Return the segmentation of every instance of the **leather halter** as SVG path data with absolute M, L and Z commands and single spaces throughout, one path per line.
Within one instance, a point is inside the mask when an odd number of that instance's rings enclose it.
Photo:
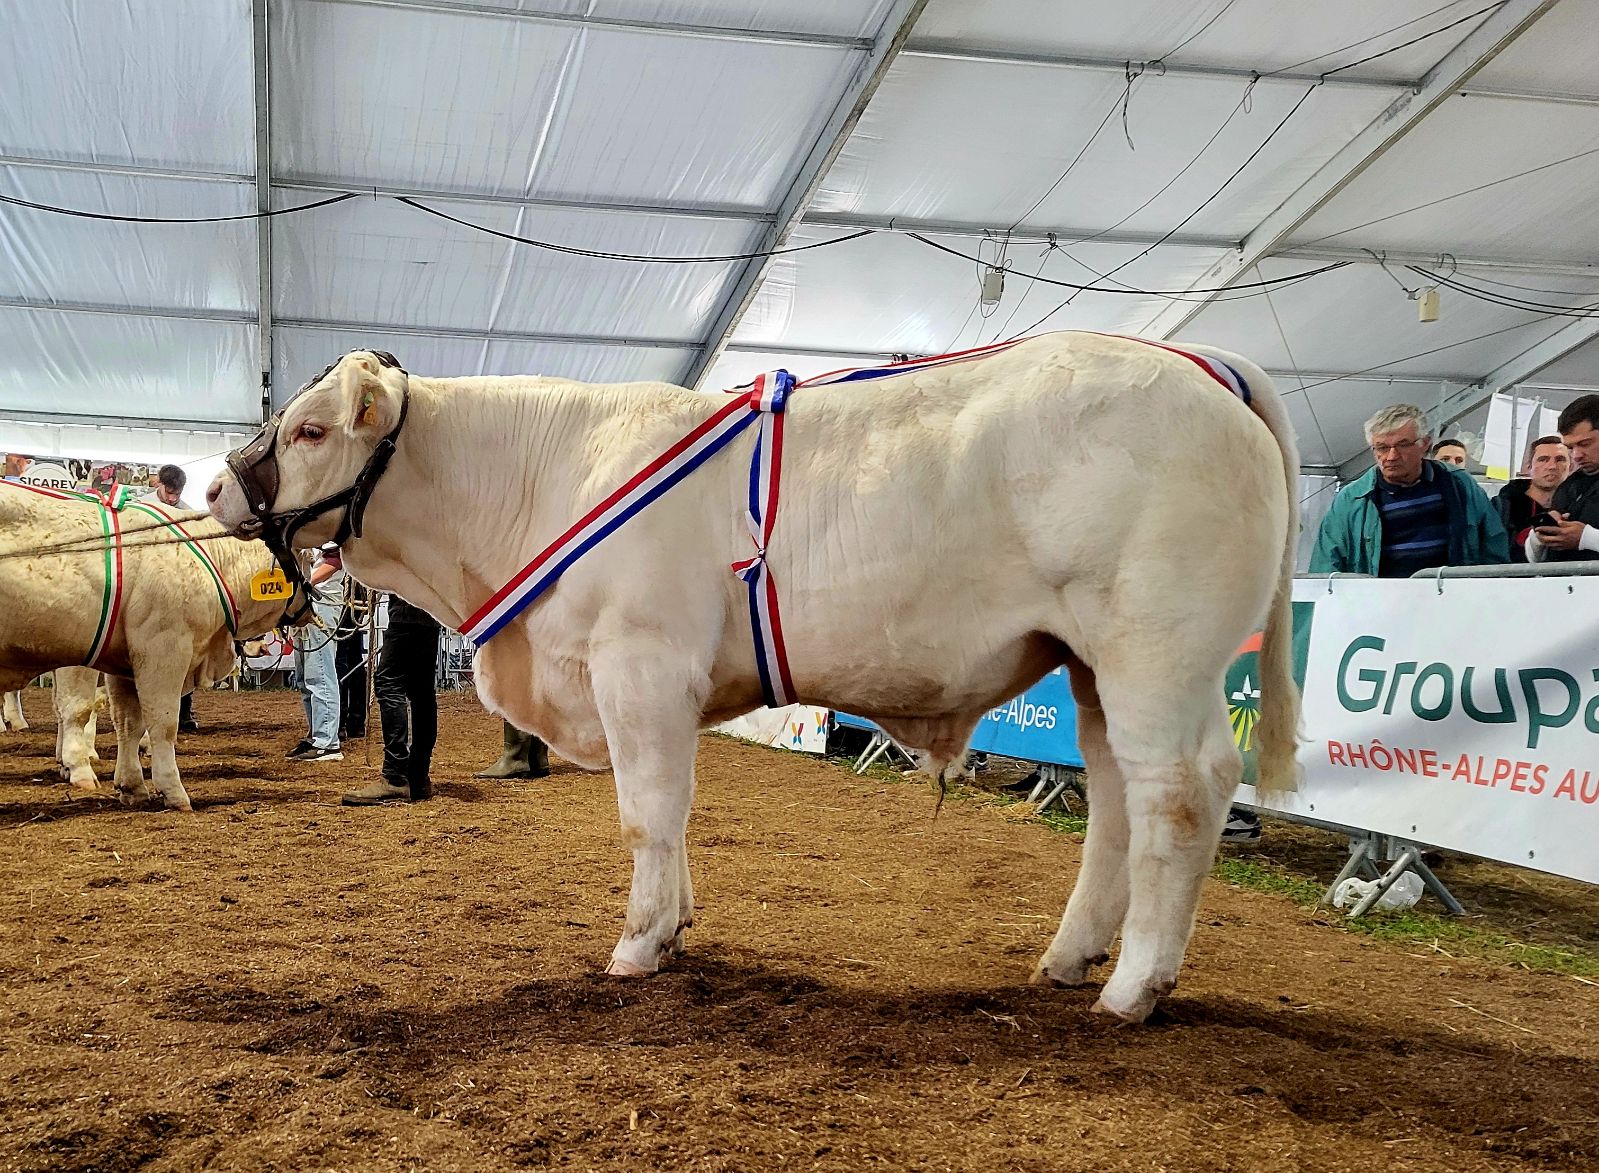
M 302 619 L 316 595 L 304 577 L 292 548 L 293 537 L 307 524 L 332 510 L 342 508 L 345 512 L 332 542 L 342 546 L 349 538 L 361 536 L 364 511 L 393 454 L 409 411 L 409 381 L 402 390 L 399 416 L 393 428 L 379 441 L 351 486 L 296 509 L 280 513 L 273 510 L 280 485 L 277 442 L 286 406 L 273 415 L 250 443 L 227 454 L 226 465 L 245 496 L 252 518 L 240 530 L 249 536 L 258 536 L 277 558 L 287 578 L 306 594 L 305 602 L 296 619 Z M 381 364 L 407 374 L 396 358 L 385 351 L 371 351 Z M 337 365 L 337 361 L 301 388 L 296 398 L 325 378 Z M 245 527 L 254 526 L 256 534 L 249 535 Z

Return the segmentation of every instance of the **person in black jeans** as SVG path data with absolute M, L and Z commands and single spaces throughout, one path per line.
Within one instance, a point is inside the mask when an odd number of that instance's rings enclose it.
M 352 581 L 348 586 L 345 605 L 339 615 L 338 630 L 341 634 L 336 650 L 335 664 L 340 683 L 340 735 L 341 741 L 365 737 L 368 711 L 367 682 L 367 668 L 365 660 L 365 608 L 370 599 L 370 593 L 366 587 Z
M 374 678 L 384 741 L 382 780 L 343 795 L 342 802 L 352 806 L 374 805 L 392 801 L 422 801 L 433 796 L 429 768 L 437 734 L 436 668 L 441 627 L 430 615 L 397 596 L 390 595 L 388 623 Z

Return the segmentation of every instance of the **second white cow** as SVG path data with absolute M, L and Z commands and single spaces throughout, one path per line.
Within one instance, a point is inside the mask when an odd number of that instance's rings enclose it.
M 0 688 L 16 688 L 44 672 L 87 661 L 106 674 L 117 737 L 116 788 L 125 798 L 148 795 L 137 747 L 148 730 L 151 749 L 151 781 L 169 809 L 191 809 L 174 757 L 180 695 L 226 674 L 234 663 L 234 641 L 268 631 L 284 617 L 285 602 L 252 599 L 250 580 L 276 563 L 264 547 L 225 536 L 215 522 L 148 506 L 172 521 L 173 529 L 138 509 L 118 511 L 113 519 L 105 506 L 79 495 L 47 492 L 9 482 L 0 483 Z M 92 707 L 93 689 L 76 688 L 73 719 L 63 725 L 62 754 L 86 762 L 88 754 L 78 742 Z M 118 542 L 105 537 L 120 528 L 130 532 Z M 73 543 L 73 552 L 55 552 L 64 543 Z

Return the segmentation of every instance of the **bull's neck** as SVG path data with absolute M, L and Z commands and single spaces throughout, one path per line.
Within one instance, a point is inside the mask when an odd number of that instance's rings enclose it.
M 412 378 L 409 415 L 393 459 L 366 508 L 362 537 L 346 546 L 346 566 L 367 585 L 393 591 L 457 628 L 533 557 L 653 454 L 650 424 L 663 413 L 683 416 L 683 433 L 718 406 L 712 398 L 660 384 L 588 385 L 547 379 L 493 378 L 435 380 Z
M 284 608 L 283 600 L 259 601 L 251 596 L 251 580 L 259 573 L 271 569 L 276 562 L 270 552 L 260 542 L 246 542 L 230 537 L 218 537 L 205 542 L 205 548 L 237 605 L 237 630 L 239 638 L 251 638 L 265 633 L 277 625 Z

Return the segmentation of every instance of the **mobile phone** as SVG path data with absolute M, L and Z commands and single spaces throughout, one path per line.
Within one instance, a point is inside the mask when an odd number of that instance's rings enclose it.
M 1559 524 L 1559 519 L 1548 510 L 1540 510 L 1534 515 L 1529 523 L 1532 528 L 1551 527 Z

